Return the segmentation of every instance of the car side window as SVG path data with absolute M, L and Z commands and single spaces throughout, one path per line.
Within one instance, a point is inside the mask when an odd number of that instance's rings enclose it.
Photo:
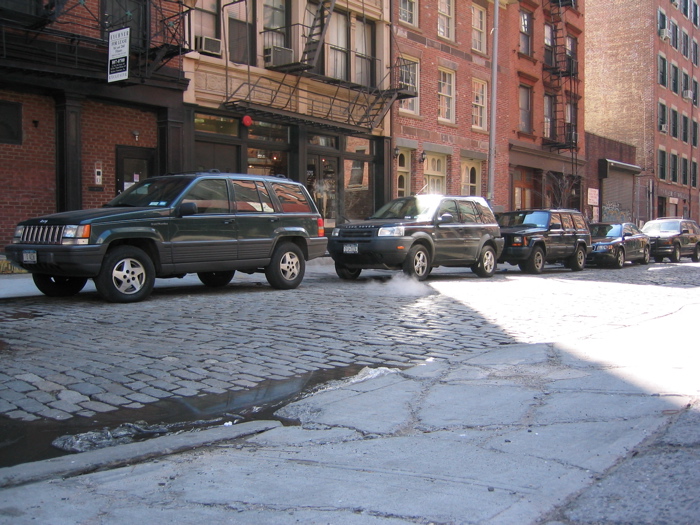
M 234 189 L 235 207 L 236 212 L 241 213 L 269 213 L 274 211 L 269 195 L 264 187 L 261 183 L 254 181 L 233 180 Z
M 480 213 L 481 218 L 481 222 L 485 224 L 493 224 L 497 222 L 496 218 L 493 212 L 489 207 L 482 204 L 482 203 L 477 202 L 473 203 L 476 207 Z
M 183 199 L 182 203 L 194 202 L 197 206 L 197 214 L 211 214 L 230 213 L 229 200 L 226 180 L 222 179 L 206 179 L 200 181 L 192 188 L 187 192 Z
M 574 224 L 570 214 L 566 213 L 562 213 L 561 215 L 562 221 L 562 227 L 566 230 L 573 230 L 574 228 Z
M 582 215 L 577 214 L 573 214 L 573 220 L 577 230 L 583 230 L 585 231 L 587 229 L 585 221 Z
M 454 218 L 455 222 L 458 222 L 460 219 L 458 210 L 455 201 L 451 200 L 445 200 L 441 202 L 441 203 L 438 209 L 437 216 L 438 218 L 447 213 L 451 214 Z
M 283 212 L 288 212 L 292 213 L 296 212 L 303 213 L 311 213 L 312 209 L 308 199 L 300 186 L 294 184 L 278 183 L 272 183 L 271 185 L 274 192 L 281 204 Z
M 557 213 L 552 213 L 550 217 L 549 228 L 550 229 L 562 229 L 563 226 L 561 216 Z
M 461 214 L 461 223 L 479 223 L 477 210 L 472 202 L 468 201 L 461 201 L 461 199 L 458 203 L 459 210 Z

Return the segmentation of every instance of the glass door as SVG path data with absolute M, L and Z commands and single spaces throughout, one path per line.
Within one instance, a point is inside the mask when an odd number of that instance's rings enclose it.
M 332 157 L 325 155 L 319 155 L 309 154 L 308 159 L 306 181 L 307 187 L 317 206 L 324 220 L 324 225 L 328 233 L 336 224 L 336 219 L 338 215 L 338 169 L 339 161 L 337 157 Z
M 116 154 L 116 194 L 119 194 L 135 183 L 150 176 L 154 176 L 155 153 L 155 149 L 149 148 L 127 147 L 118 146 Z

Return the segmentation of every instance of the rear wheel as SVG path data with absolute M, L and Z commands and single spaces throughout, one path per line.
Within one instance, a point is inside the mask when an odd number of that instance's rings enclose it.
M 425 280 L 429 275 L 431 268 L 430 254 L 425 246 L 421 245 L 414 245 L 410 250 L 403 264 L 403 272 L 407 275 L 421 281 Z
M 696 244 L 692 254 L 691 258 L 693 262 L 700 262 L 700 244 Z
M 479 261 L 472 267 L 472 271 L 480 277 L 491 277 L 494 275 L 497 265 L 495 250 L 490 246 L 485 246 L 480 254 Z
M 305 269 L 305 262 L 302 251 L 296 244 L 290 242 L 286 242 L 277 246 L 272 256 L 270 263 L 265 269 L 265 274 L 268 281 L 271 286 L 278 289 L 290 289 L 297 288 L 303 280 Z
M 645 265 L 649 264 L 650 260 L 650 249 L 648 245 L 644 247 L 644 251 L 642 259 L 639 260 L 639 263 Z
M 77 277 L 66 277 L 41 274 L 32 274 L 33 280 L 37 288 L 45 295 L 51 297 L 66 297 L 75 295 L 83 289 L 87 281 L 87 278 Z
M 676 263 L 680 262 L 681 256 L 681 252 L 679 244 L 675 244 L 673 248 L 673 251 L 670 257 L 671 262 Z
M 619 247 L 615 255 L 615 259 L 613 265 L 614 268 L 620 269 L 624 266 L 625 260 L 625 254 L 624 250 L 620 247 Z
M 583 246 L 579 245 L 576 249 L 575 253 L 569 258 L 569 266 L 572 271 L 582 271 L 585 266 L 586 256 L 586 252 Z
M 235 271 L 220 271 L 216 272 L 208 272 L 198 273 L 197 275 L 200 280 L 205 286 L 212 287 L 221 287 L 225 286 L 230 283 L 233 278 Z
M 336 274 L 342 279 L 347 280 L 355 280 L 359 277 L 361 273 L 361 269 L 348 268 L 348 267 L 336 262 L 335 267 Z
M 525 272 L 533 274 L 540 274 L 543 270 L 545 263 L 545 258 L 544 253 L 541 247 L 537 246 L 533 249 L 529 259 L 525 263 Z
M 116 247 L 107 253 L 98 276 L 94 278 L 95 286 L 102 297 L 111 302 L 125 303 L 141 301 L 150 295 L 155 282 L 155 268 L 150 258 L 144 251 L 137 247 L 124 245 Z

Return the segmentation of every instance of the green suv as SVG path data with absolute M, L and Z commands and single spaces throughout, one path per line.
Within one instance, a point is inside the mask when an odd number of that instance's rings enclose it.
M 204 285 L 215 287 L 224 286 L 230 282 L 236 270 L 246 273 L 264 272 L 270 285 L 279 289 L 295 289 L 304 277 L 305 261 L 325 255 L 327 242 L 321 217 L 304 185 L 282 178 L 218 173 L 194 173 L 148 178 L 130 187 L 102 208 L 58 213 L 24 221 L 17 226 L 12 244 L 5 247 L 7 259 L 31 273 L 38 289 L 46 295 L 56 297 L 77 294 L 91 277 L 100 296 L 111 302 L 137 302 L 149 296 L 156 278 L 182 277 L 195 272 Z

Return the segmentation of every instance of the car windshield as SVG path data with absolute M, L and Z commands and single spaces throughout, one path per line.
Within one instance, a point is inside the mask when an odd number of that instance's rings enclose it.
M 130 187 L 107 204 L 106 207 L 170 207 L 181 194 L 184 189 L 191 183 L 191 178 L 187 177 L 169 177 L 165 178 L 157 177 L 159 178 L 146 179 Z
M 679 227 L 680 221 L 674 220 L 668 220 L 666 221 L 651 221 L 647 223 L 643 226 L 642 231 L 646 233 L 676 232 L 679 232 Z
M 498 221 L 499 225 L 503 227 L 521 226 L 530 227 L 537 227 L 544 228 L 548 227 L 549 221 L 549 213 L 542 211 L 533 211 L 531 212 L 514 212 L 504 213 L 499 216 Z
M 622 224 L 591 224 L 590 229 L 592 237 L 609 237 L 614 238 L 622 236 Z
M 396 199 L 384 205 L 371 216 L 370 219 L 418 219 L 429 220 L 433 217 L 437 207 L 441 201 L 441 197 L 434 195 L 421 195 Z

